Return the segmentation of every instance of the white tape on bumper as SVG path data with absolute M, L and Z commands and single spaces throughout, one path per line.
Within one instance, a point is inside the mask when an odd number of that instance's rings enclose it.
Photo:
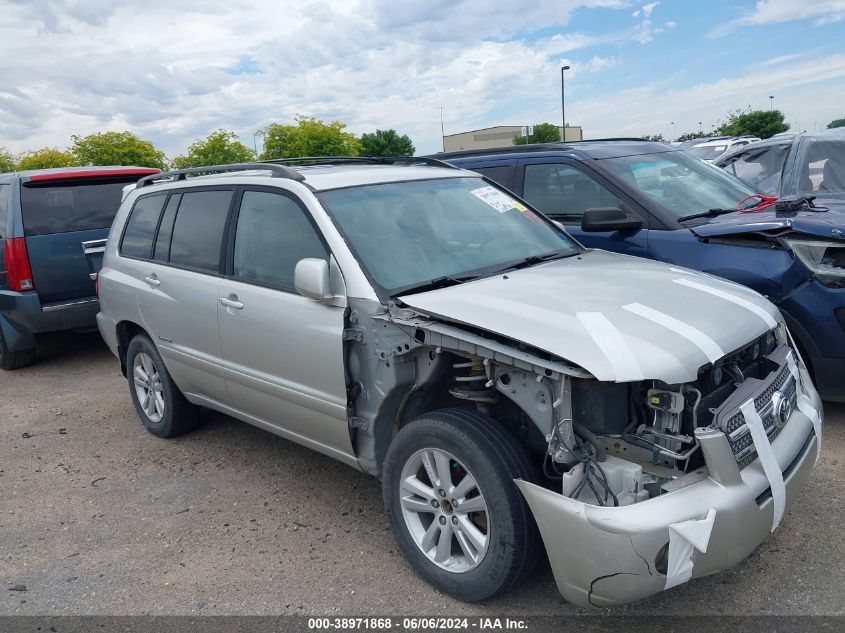
M 644 374 L 635 355 L 617 328 L 600 312 L 577 312 L 576 316 L 608 361 L 615 376 L 616 382 L 626 382 L 644 379 Z
M 820 456 L 822 437 L 822 424 L 821 417 L 818 411 L 814 408 L 810 399 L 806 396 L 797 363 L 793 352 L 790 352 L 787 358 L 789 370 L 793 377 L 796 384 L 797 406 L 800 412 L 808 418 L 812 423 L 817 440 L 817 453 L 815 462 L 817 462 Z
M 750 301 L 733 294 L 698 282 L 686 279 L 679 278 L 673 279 L 673 283 L 682 285 L 696 289 L 731 302 L 743 307 L 755 314 L 765 321 L 769 328 L 774 328 L 777 324 L 776 319 L 764 308 Z
M 777 528 L 784 514 L 786 497 L 783 475 L 760 417 L 754 405 L 754 399 L 751 398 L 739 408 L 743 414 L 746 424 L 750 431 L 754 446 L 771 489 L 773 502 L 773 511 L 772 532 Z
M 693 567 L 693 548 L 706 554 L 717 511 L 711 507 L 705 519 L 697 520 L 690 520 L 669 525 L 669 545 L 666 583 L 664 588 L 668 589 L 686 582 L 692 577 Z
M 726 355 L 720 346 L 711 338 L 699 330 L 671 316 L 647 306 L 637 303 L 633 303 L 623 306 L 623 309 L 638 315 L 675 332 L 695 345 L 703 352 L 710 362 L 714 362 Z

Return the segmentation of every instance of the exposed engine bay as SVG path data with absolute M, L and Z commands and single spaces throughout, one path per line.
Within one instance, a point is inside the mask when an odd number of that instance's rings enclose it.
M 395 308 L 388 314 L 373 313 L 365 321 L 358 311 L 353 312 L 349 330 L 348 367 L 350 375 L 350 418 L 355 448 L 364 470 L 377 473 L 379 461 L 393 431 L 425 410 L 453 406 L 473 407 L 504 423 L 533 456 L 546 488 L 588 504 L 600 506 L 628 506 L 702 480 L 708 473 L 695 430 L 711 427 L 730 435 L 740 469 L 752 460 L 739 423 L 720 408 L 745 384 L 779 379 L 788 349 L 785 329 L 778 327 L 719 360 L 701 367 L 696 380 L 683 384 L 667 384 L 660 381 L 618 382 L 599 381 L 586 371 L 524 344 L 430 319 L 411 310 Z M 377 376 L 374 385 L 355 381 L 355 375 Z M 774 389 L 788 388 L 787 378 Z M 770 436 L 778 430 L 770 420 Z

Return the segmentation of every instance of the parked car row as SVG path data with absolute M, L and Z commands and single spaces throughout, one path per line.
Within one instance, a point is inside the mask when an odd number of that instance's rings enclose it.
M 169 438 L 196 428 L 200 406 L 216 410 L 302 444 L 381 479 L 386 512 L 396 543 L 416 572 L 442 591 L 465 600 L 485 600 L 522 581 L 546 551 L 562 596 L 582 606 L 600 606 L 638 599 L 739 563 L 776 527 L 808 479 L 821 449 L 822 404 L 779 307 L 742 282 L 756 282 L 776 261 L 762 258 L 777 247 L 748 245 L 735 209 L 754 210 L 753 186 L 665 145 L 625 140 L 532 146 L 494 152 L 397 159 L 302 159 L 145 174 L 126 194 L 111 226 L 97 279 L 100 333 L 120 363 L 137 414 L 150 433 Z M 682 267 L 692 262 L 723 277 L 739 269 L 735 282 Z M 30 185 L 21 180 L 9 184 L 16 192 Z M 38 292 L 19 285 L 14 296 Z

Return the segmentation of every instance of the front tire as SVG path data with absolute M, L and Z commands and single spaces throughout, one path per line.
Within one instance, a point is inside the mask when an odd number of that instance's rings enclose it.
M 444 409 L 423 415 L 404 427 L 394 439 L 387 453 L 383 474 L 383 493 L 390 526 L 399 547 L 417 573 L 437 588 L 461 600 L 476 601 L 490 598 L 508 589 L 531 572 L 541 553 L 541 542 L 533 516 L 513 480 L 537 481 L 535 470 L 525 451 L 501 425 L 488 416 L 471 410 Z
M 158 351 L 149 338 L 143 335 L 136 335 L 127 348 L 127 377 L 133 403 L 138 414 L 147 430 L 155 435 L 165 438 L 175 437 L 192 430 L 199 424 L 199 408 L 189 403 L 173 381 Z

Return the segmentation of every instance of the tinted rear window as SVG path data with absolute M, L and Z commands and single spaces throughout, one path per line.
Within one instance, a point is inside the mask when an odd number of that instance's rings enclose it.
M 92 179 L 43 183 L 24 183 L 21 189 L 22 217 L 26 236 L 30 236 L 107 228 L 111 225 L 122 199 L 122 188 L 138 179 Z
M 222 239 L 233 191 L 202 191 L 183 194 L 174 225 L 172 234 L 169 261 L 174 264 L 211 271 L 219 270 Z
M 153 240 L 166 195 L 143 196 L 137 200 L 131 212 L 124 234 L 121 245 L 121 254 L 130 257 L 148 259 L 151 255 Z

